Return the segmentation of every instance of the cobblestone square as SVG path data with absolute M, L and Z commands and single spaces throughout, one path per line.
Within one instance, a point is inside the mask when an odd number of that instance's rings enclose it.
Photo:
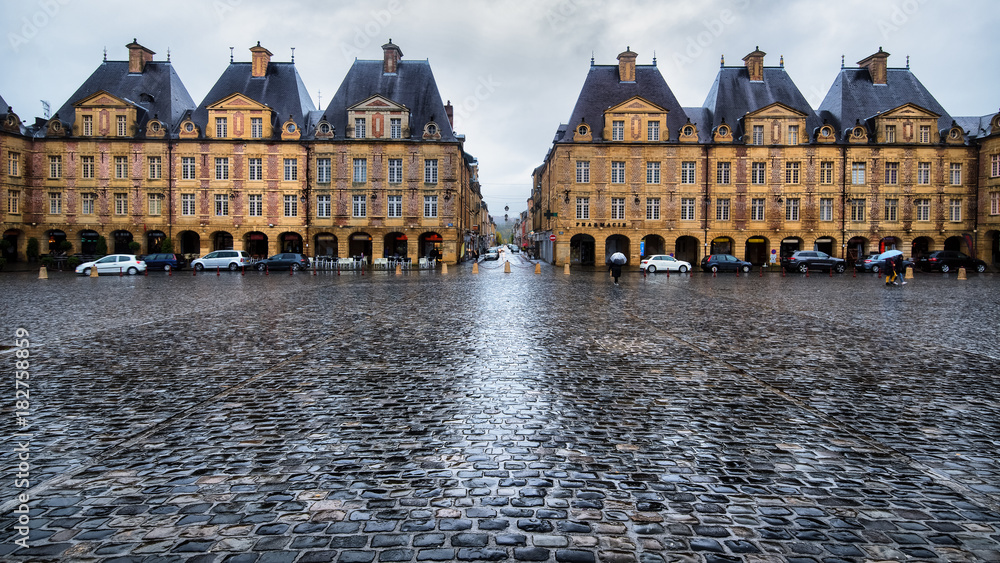
M 45 282 L 28 273 L 2 273 L 0 303 L 7 348 L 19 327 L 30 333 L 30 408 L 25 429 L 16 424 L 13 348 L 0 352 L 7 392 L 0 427 L 4 433 L 0 559 L 7 561 L 197 562 L 554 561 L 729 562 L 1000 561 L 1000 302 L 997 276 L 920 274 L 904 287 L 886 288 L 874 275 L 654 275 L 627 274 L 616 288 L 604 272 L 541 268 L 516 255 L 508 275 L 499 262 L 433 271 L 298 274 L 216 273 L 87 278 L 55 273 Z M 19 434 L 29 435 L 30 489 L 17 486 Z M 26 548 L 18 546 L 19 493 L 29 495 Z

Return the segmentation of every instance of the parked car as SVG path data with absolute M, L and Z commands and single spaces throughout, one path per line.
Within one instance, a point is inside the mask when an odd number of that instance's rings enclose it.
M 701 268 L 705 271 L 717 272 L 718 271 L 738 271 L 749 272 L 752 267 L 752 263 L 738 259 L 734 256 L 729 254 L 712 254 L 704 257 L 701 262 Z
M 879 260 L 878 257 L 881 253 L 873 253 L 863 259 L 861 269 L 866 272 L 872 272 L 877 273 L 885 269 L 885 260 Z M 904 268 L 908 268 L 913 267 L 913 262 L 910 260 L 904 259 L 902 263 Z
M 182 270 L 186 262 L 183 257 L 179 254 L 161 253 L 145 255 L 141 258 L 146 264 L 148 269 L 153 270 Z
M 987 266 L 984 261 L 969 256 L 961 252 L 957 251 L 941 250 L 943 251 L 935 251 L 921 257 L 918 262 L 920 269 L 924 271 L 940 271 L 946 273 L 963 267 L 978 272 L 984 272 Z
M 258 271 L 271 270 L 285 270 L 290 269 L 296 271 L 302 269 L 308 269 L 310 264 L 309 258 L 301 254 L 295 253 L 280 253 L 259 261 L 254 265 Z
M 495 248 L 489 248 L 486 253 L 482 255 L 483 261 L 490 260 L 499 260 L 499 251 Z
M 146 271 L 147 267 L 146 263 L 138 259 L 135 255 L 117 254 L 106 256 L 97 260 L 83 263 L 78 266 L 75 270 L 76 273 L 90 276 L 92 269 L 96 268 L 98 274 L 117 274 L 126 273 L 129 275 L 134 275 Z
M 250 257 L 245 251 L 239 250 L 221 250 L 211 252 L 200 258 L 196 259 L 191 262 L 191 266 L 197 271 L 201 271 L 205 269 L 227 268 L 231 271 L 236 271 L 243 267 L 250 265 Z
M 843 273 L 846 269 L 846 260 L 832 256 L 820 251 L 801 251 L 796 251 L 790 256 L 782 258 L 781 264 L 785 270 L 796 270 L 804 273 L 811 269 L 814 270 L 833 270 L 839 273 Z
M 640 262 L 640 270 L 649 273 L 654 273 L 658 271 L 674 271 L 682 273 L 688 272 L 691 268 L 691 264 L 685 261 L 679 260 L 669 255 L 651 255 Z

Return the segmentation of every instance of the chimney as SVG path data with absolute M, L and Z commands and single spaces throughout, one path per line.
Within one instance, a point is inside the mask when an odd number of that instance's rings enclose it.
M 763 60 L 766 53 L 760 50 L 758 45 L 754 51 L 743 58 L 751 81 L 756 82 L 763 82 Z
M 862 68 L 867 68 L 871 76 L 873 84 L 887 85 L 887 60 L 889 53 L 884 52 L 880 46 L 879 51 L 857 63 Z
M 398 67 L 403 54 L 398 46 L 392 43 L 391 38 L 390 38 L 388 43 L 381 46 L 384 52 L 383 73 L 386 74 L 393 74 L 397 73 Z
M 143 72 L 146 63 L 151 62 L 155 53 L 139 44 L 135 40 L 126 46 L 129 50 L 129 73 L 139 74 Z
M 620 82 L 636 82 L 636 63 L 637 53 L 631 51 L 629 46 L 626 51 L 618 55 L 619 67 L 619 78 Z
M 252 55 L 252 77 L 258 78 L 265 77 L 270 59 L 272 53 L 261 46 L 259 40 L 257 45 L 250 48 Z
M 448 116 L 448 125 L 450 125 L 453 130 L 455 127 L 455 108 L 451 107 L 451 100 L 448 100 L 448 102 L 444 107 L 444 111 Z

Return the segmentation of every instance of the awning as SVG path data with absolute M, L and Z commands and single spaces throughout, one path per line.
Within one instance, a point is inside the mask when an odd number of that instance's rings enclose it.
M 749 243 L 764 243 L 766 242 L 764 238 L 756 237 L 754 238 L 750 238 L 746 241 Z

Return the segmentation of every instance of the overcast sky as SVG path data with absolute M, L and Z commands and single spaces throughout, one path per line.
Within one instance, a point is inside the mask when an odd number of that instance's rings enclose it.
M 706 0 L 690 1 L 662 0 L 376 0 L 372 1 L 246 0 L 1 0 L 3 37 L 0 94 L 25 122 L 43 114 L 40 100 L 48 100 L 55 111 L 100 64 L 106 47 L 108 60 L 127 60 L 127 45 L 133 38 L 156 53 L 154 60 L 170 59 L 195 102 L 199 104 L 229 63 L 230 47 L 235 47 L 235 61 L 250 61 L 249 48 L 259 41 L 280 61 L 290 61 L 293 47 L 297 68 L 317 107 L 325 107 L 355 59 L 382 59 L 380 46 L 391 38 L 408 59 L 429 59 L 442 97 L 455 105 L 455 131 L 467 135 L 466 150 L 478 158 L 483 192 L 491 213 L 502 217 L 507 205 L 512 215 L 526 209 L 531 171 L 542 162 L 559 124 L 568 121 L 593 56 L 597 64 L 617 64 L 616 56 L 628 47 L 639 54 L 638 64 L 651 64 L 655 53 L 659 69 L 683 107 L 701 106 L 714 80 L 723 54 L 728 65 L 736 65 L 757 46 L 767 53 L 764 65 L 776 67 L 784 54 L 785 68 L 815 110 L 840 70 L 841 54 L 849 67 L 881 48 L 890 53 L 889 67 L 905 67 L 908 54 L 912 71 L 952 116 L 993 114 L 1000 106 L 999 37 L 1000 11 L 995 0 Z

